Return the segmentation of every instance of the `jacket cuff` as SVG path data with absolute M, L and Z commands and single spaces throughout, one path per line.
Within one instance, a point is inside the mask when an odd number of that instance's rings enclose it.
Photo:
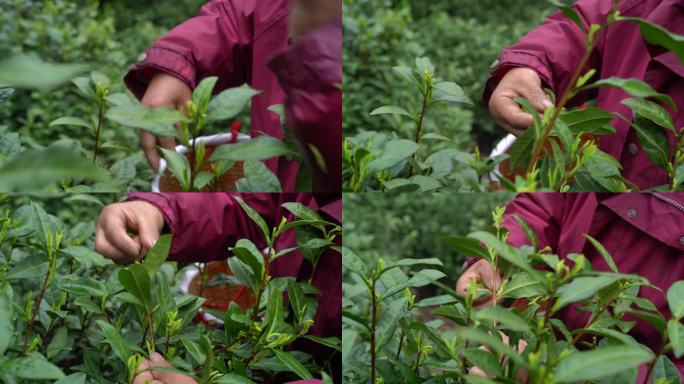
M 269 68 L 273 71 L 284 89 L 325 89 L 342 83 L 342 26 L 340 22 L 333 22 L 325 25 L 299 39 L 296 43 L 275 56 L 268 64 Z
M 162 213 L 168 231 L 163 231 L 173 233 L 177 222 L 177 217 L 171 203 L 163 194 L 153 193 L 145 193 L 140 192 L 136 193 L 130 193 L 124 201 L 144 201 L 153 205 Z
M 522 51 L 515 51 L 505 50 L 501 55 L 491 70 L 489 79 L 487 81 L 483 96 L 484 105 L 487 106 L 494 90 L 503 76 L 512 68 L 523 67 L 534 70 L 540 77 L 544 86 L 554 89 L 552 81 L 552 75 L 550 71 L 539 57 L 528 52 Z
M 179 52 L 162 46 L 155 45 L 150 48 L 138 58 L 138 63 L 134 64 L 124 78 L 124 83 L 133 94 L 140 100 L 143 96 L 154 74 L 158 72 L 164 72 L 177 78 L 185 83 L 193 90 L 196 85 L 196 71 L 193 59 Z

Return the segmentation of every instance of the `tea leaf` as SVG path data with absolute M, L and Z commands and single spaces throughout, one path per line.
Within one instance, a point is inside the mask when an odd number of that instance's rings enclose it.
M 86 378 L 87 378 L 85 373 L 80 372 L 78 373 L 74 373 L 63 378 L 55 382 L 54 384 L 85 384 L 86 382 Z
M 249 266 L 252 271 L 259 281 L 263 278 L 265 260 L 264 262 L 264 257 L 251 240 L 245 239 L 239 239 L 235 247 L 231 249 L 234 255 L 238 257 L 242 262 Z
M 203 79 L 202 79 L 193 92 L 192 99 L 199 111 L 206 111 L 207 108 L 211 99 L 212 93 L 216 84 L 218 77 L 208 77 Z
M 3 361 L 0 361 L 0 371 L 6 374 L 20 378 L 34 380 L 56 380 L 64 378 L 65 376 L 61 369 L 53 364 L 44 359 L 44 357 L 38 354 L 34 354 L 26 357 L 11 359 Z
M 239 192 L 269 192 L 273 193 L 278 192 L 282 192 L 282 188 L 279 179 L 274 173 L 270 171 L 266 165 L 259 161 L 250 160 L 244 162 L 244 178 L 240 179 L 236 182 L 236 187 Z
M 282 141 L 270 136 L 263 135 L 256 138 L 234 144 L 226 144 L 218 146 L 210 158 L 212 162 L 221 160 L 226 161 L 233 161 L 264 160 L 276 157 L 293 155 L 293 151 Z
M 350 249 L 346 247 L 342 247 L 342 263 L 344 267 L 349 271 L 353 272 L 363 277 L 368 276 L 369 270 L 366 262 L 357 255 Z
M 577 135 L 581 133 L 587 133 L 595 135 L 605 135 L 615 133 L 615 129 L 611 124 L 613 116 L 609 113 L 599 108 L 593 107 L 589 107 L 585 109 L 577 109 L 567 112 L 562 113 L 560 118 L 568 127 L 573 134 Z
M 488 320 L 500 323 L 502 329 L 508 329 L 519 332 L 529 331 L 531 329 L 529 324 L 523 319 L 509 310 L 498 306 L 494 306 L 492 307 L 486 307 L 479 310 L 474 313 L 474 318 L 481 320 Z
M 409 117 L 413 119 L 416 118 L 404 108 L 399 106 L 384 106 L 378 108 L 374 110 L 370 113 L 371 116 L 385 114 L 390 114 L 401 115 Z
M 444 102 L 448 102 L 460 104 L 472 104 L 472 101 L 468 97 L 460 86 L 453 82 L 448 82 L 444 81 L 433 85 L 433 95 L 432 99 L 433 103 L 444 101 Z
M 151 309 L 151 303 L 150 286 L 151 284 L 149 275 L 146 269 L 141 264 L 135 264 L 127 268 L 119 270 L 118 275 L 118 279 L 124 288 L 141 302 L 145 305 L 145 310 L 149 312 Z
M 640 98 L 629 98 L 621 101 L 621 104 L 625 105 L 631 108 L 634 114 L 645 118 L 658 125 L 658 126 L 666 128 L 674 132 L 674 125 L 671 115 L 663 107 L 653 102 Z
M 80 264 L 88 268 L 92 266 L 101 267 L 113 264 L 111 260 L 105 258 L 98 253 L 88 248 L 81 246 L 70 246 L 59 251 L 72 257 Z
M 538 240 L 536 235 L 532 229 L 529 226 L 521 217 L 517 215 L 513 215 L 513 217 L 520 227 L 524 232 L 529 241 L 531 246 L 536 249 L 538 244 Z
M 525 272 L 520 272 L 513 275 L 510 281 L 505 284 L 504 289 L 501 294 L 501 298 L 511 298 L 515 299 L 520 298 L 525 298 L 546 294 L 546 289 L 544 285 L 538 281 L 536 281 Z
M 586 233 L 584 236 L 589 240 L 602 257 L 611 270 L 611 271 L 615 273 L 619 273 L 618 269 L 611 255 L 610 254 L 601 243 Z
M 455 249 L 460 253 L 465 256 L 478 257 L 486 259 L 489 259 L 489 254 L 486 249 L 479 241 L 471 238 L 465 237 L 454 236 L 452 237 L 444 237 L 440 238 L 440 240 Z
M 419 148 L 419 145 L 413 141 L 401 139 L 403 140 L 393 140 L 386 143 L 379 157 L 374 159 L 369 162 L 366 168 L 369 174 L 373 174 L 382 170 L 391 168 L 413 155 Z
M 65 326 L 58 328 L 49 344 L 47 345 L 46 355 L 48 359 L 52 359 L 63 350 L 66 349 L 68 340 L 68 328 Z
M 251 289 L 253 293 L 257 294 L 257 288 L 255 284 L 255 279 L 252 273 L 248 271 L 243 262 L 237 257 L 232 257 L 228 259 L 228 264 L 236 279 L 241 285 L 245 285 Z
M 674 109 L 676 109 L 676 105 L 672 99 L 668 95 L 657 92 L 649 85 L 641 80 L 634 78 L 624 79 L 616 77 L 610 77 L 608 78 L 599 80 L 588 86 L 582 88 L 582 90 L 586 90 L 598 88 L 609 87 L 619 88 L 620 89 L 635 97 L 652 98 L 656 99 L 669 105 Z
M 531 160 L 531 156 L 533 151 L 536 140 L 536 135 L 533 129 L 529 128 L 520 136 L 519 136 L 511 148 L 510 153 L 510 166 L 512 170 L 518 167 L 526 168 Z
M 130 350 L 129 345 L 123 338 L 119 332 L 115 327 L 103 320 L 97 320 L 96 323 L 103 333 L 107 342 L 111 347 L 115 355 L 126 365 L 128 359 L 130 355 Z
M 302 316 L 305 305 L 306 298 L 304 293 L 299 285 L 293 279 L 288 279 L 287 283 L 287 287 L 288 297 L 295 316 L 297 321 L 301 321 Z
M 0 290 L 0 356 L 4 355 L 5 351 L 9 348 L 14 332 L 13 319 L 12 321 L 14 309 L 12 302 L 12 288 L 8 285 L 4 285 Z
M 266 223 L 256 210 L 249 206 L 241 197 L 237 196 L 232 196 L 234 200 L 238 202 L 242 209 L 252 221 L 256 223 L 261 230 L 267 242 L 270 241 L 270 233 L 268 227 Z
M 78 126 L 84 127 L 92 130 L 92 125 L 86 121 L 80 118 L 76 117 L 63 117 L 55 120 L 50 123 L 50 126 L 61 126 L 65 125 Z
M 651 44 L 661 46 L 674 53 L 679 58 L 680 62 L 684 63 L 684 36 L 675 34 L 670 32 L 661 26 L 651 23 L 648 21 L 640 18 L 632 17 L 620 17 L 621 20 L 632 22 L 638 24 L 642 37 Z
M 216 384 L 255 384 L 255 382 L 245 377 L 235 374 L 226 374 L 222 376 L 216 381 Z
M 58 229 L 54 222 L 50 218 L 45 210 L 39 205 L 33 202 L 30 203 L 32 225 L 37 236 L 40 240 L 42 246 L 45 247 L 51 246 L 48 243 L 48 236 L 56 234 Z
M 667 300 L 673 319 L 681 319 L 684 315 L 684 281 L 678 281 L 673 284 L 667 291 Z
M 661 382 L 658 380 L 664 380 L 668 383 L 673 384 L 681 384 L 681 377 L 677 368 L 669 358 L 665 355 L 661 355 L 656 362 L 653 368 L 652 376 L 653 378 L 653 382 L 656 383 Z
M 636 367 L 643 363 L 648 361 L 652 357 L 652 353 L 641 347 L 619 346 L 614 346 L 588 351 L 577 351 L 562 360 L 556 368 L 554 372 L 554 376 L 555 380 L 561 383 L 569 383 L 606 377 L 631 368 Z
M 292 202 L 282 204 L 282 207 L 286 209 L 299 219 L 310 221 L 321 221 L 322 219 L 320 215 L 314 210 L 300 203 Z
M 105 182 L 109 180 L 107 173 L 94 165 L 88 160 L 69 150 L 56 147 L 51 147 L 44 150 L 28 150 L 21 153 L 0 167 L 0 192 L 25 191 L 38 192 L 54 186 L 65 178 L 76 178 L 93 181 Z M 28 168 L 32 172 L 25 172 Z
M 149 132 L 157 136 L 170 137 L 180 137 L 173 124 L 175 124 L 188 119 L 179 111 L 169 108 L 148 108 L 140 104 L 130 104 L 128 105 L 114 106 L 107 112 L 106 117 L 110 120 L 127 127 L 141 129 Z
M 552 310 L 556 311 L 564 307 L 565 305 L 586 299 L 596 294 L 601 289 L 620 279 L 620 276 L 604 275 L 593 277 L 578 277 L 569 283 L 562 286 L 557 290 L 558 299 Z
M 154 245 L 148 252 L 143 260 L 142 265 L 148 272 L 151 278 L 156 273 L 161 266 L 166 260 L 169 254 L 171 248 L 172 236 L 171 234 L 161 235 Z
M 430 313 L 436 316 L 441 316 L 453 321 L 460 325 L 464 326 L 468 324 L 469 319 L 468 314 L 464 306 L 459 302 L 458 302 L 453 305 L 449 305 L 441 306 Z
M 396 326 L 406 313 L 407 309 L 408 300 L 405 296 L 400 298 L 390 303 L 383 308 L 379 314 L 379 322 L 377 326 L 379 331 L 379 335 L 376 346 L 377 351 L 379 351 L 391 340 L 395 333 Z
M 668 137 L 664 129 L 658 126 L 649 120 L 642 118 L 637 118 L 631 126 L 636 130 L 638 139 L 640 144 L 647 156 L 654 164 L 663 169 L 667 169 L 670 158 L 670 145 Z
M 195 342 L 184 336 L 180 336 L 179 339 L 183 345 L 185 349 L 196 362 L 201 365 L 206 361 L 206 354 L 201 351 L 199 347 Z
M 264 336 L 268 336 L 269 334 L 278 333 L 283 324 L 284 320 L 283 295 L 279 290 L 271 288 L 270 295 L 269 295 L 266 313 L 262 326 L 268 330 L 264 332 Z M 258 308 L 259 304 L 258 302 L 255 308 Z
M 550 3 L 560 9 L 560 10 L 565 16 L 576 24 L 582 32 L 586 33 L 587 32 L 581 17 L 576 9 L 570 6 L 564 4 L 558 0 L 546 0 Z
M 677 358 L 684 356 L 684 325 L 677 320 L 672 319 L 667 322 L 667 329 L 674 356 Z
M 498 358 L 490 352 L 482 349 L 468 348 L 462 351 L 463 354 L 468 361 L 474 366 L 479 368 L 488 373 L 496 375 L 500 375 L 502 372 L 502 368 Z
M 325 338 L 312 335 L 306 335 L 302 337 L 304 338 L 337 350 L 342 352 L 342 348 L 340 339 L 336 337 L 329 337 Z
M 301 379 L 306 380 L 313 378 L 312 374 L 306 368 L 302 363 L 290 354 L 286 352 L 276 349 L 272 350 L 279 360 L 293 372 L 297 374 Z
M 208 106 L 207 113 L 207 121 L 212 122 L 225 120 L 233 118 L 239 114 L 249 103 L 253 97 L 262 93 L 246 85 L 241 87 L 227 89 L 212 99 Z
M 22 55 L 16 55 L 16 56 L 0 61 L 0 87 L 13 87 L 37 89 L 50 89 L 69 81 L 70 79 L 87 70 L 88 66 L 80 64 L 53 64 L 45 62 L 36 56 Z
M 163 156 L 166 161 L 169 170 L 180 183 L 181 187 L 184 191 L 189 191 L 190 189 L 191 168 L 188 159 L 183 155 L 173 150 L 169 150 L 161 147 L 159 148 L 162 152 Z
M 457 332 L 463 339 L 490 347 L 495 352 L 506 356 L 516 363 L 522 366 L 527 366 L 526 361 L 522 359 L 521 355 L 511 347 L 503 343 L 503 341 L 499 338 L 475 328 L 462 328 L 457 330 Z

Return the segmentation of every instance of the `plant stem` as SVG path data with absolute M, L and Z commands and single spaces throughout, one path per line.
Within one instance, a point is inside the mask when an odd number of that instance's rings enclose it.
M 29 340 L 32 335 L 34 322 L 49 283 L 52 268 L 49 268 L 46 274 L 38 296 L 35 304 L 29 321 L 27 326 L 27 330 L 24 339 L 24 344 L 23 353 L 27 352 L 29 346 L 28 344 Z
M 93 157 L 93 162 L 95 165 L 99 152 L 99 147 L 100 139 L 102 128 L 104 122 L 104 118 L 106 107 L 106 101 L 103 99 L 99 107 L 99 111 L 98 122 L 96 130 L 95 144 L 94 148 Z
M 418 144 L 420 144 L 421 140 L 424 120 L 431 97 L 431 92 L 432 92 L 430 84 L 427 84 L 428 88 L 424 97 L 416 128 L 415 136 L 414 141 Z M 419 154 L 415 153 L 414 156 L 414 160 L 417 160 Z M 413 167 L 411 167 L 411 175 L 414 175 Z
M 399 360 L 403 344 L 405 335 L 403 331 L 402 331 L 398 348 L 395 359 L 398 361 Z
M 374 278 L 371 287 L 371 334 L 370 338 L 371 344 L 371 384 L 375 384 L 376 380 L 376 361 L 377 357 L 376 350 L 376 336 L 377 314 L 376 282 Z

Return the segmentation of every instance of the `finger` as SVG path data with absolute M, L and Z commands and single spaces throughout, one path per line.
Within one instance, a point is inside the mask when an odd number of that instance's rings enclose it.
M 127 256 L 111 244 L 104 234 L 102 230 L 98 228 L 96 231 L 95 250 L 102 255 L 118 264 L 125 264 L 128 260 Z
M 160 147 L 170 150 L 175 150 L 176 144 L 175 138 L 173 137 L 159 137 L 158 140 Z
M 138 231 L 139 241 L 145 251 L 149 251 L 156 243 L 160 236 L 160 232 L 158 227 L 154 220 L 154 218 L 147 215 L 142 215 L 138 218 L 139 222 Z
M 136 375 L 134 379 L 133 384 L 140 384 L 151 383 L 155 380 L 152 374 L 148 369 L 150 368 L 150 363 L 148 360 L 144 360 L 140 365 L 136 371 Z
M 493 291 L 498 290 L 501 284 L 501 278 L 498 272 L 493 269 L 489 264 L 481 266 L 479 276 L 480 280 L 489 290 Z
M 548 97 L 544 92 L 540 86 L 531 86 L 529 87 L 522 87 L 519 91 L 522 97 L 530 101 L 535 108 L 538 112 L 542 113 L 549 108 L 554 106 Z
M 137 225 L 134 219 L 130 218 L 124 209 L 116 208 L 117 210 L 104 221 L 102 226 L 103 232 L 110 244 L 120 251 L 122 253 L 129 259 L 136 259 L 140 253 L 141 249 L 140 243 L 129 236 L 127 232 L 128 229 L 138 230 Z
M 463 273 L 463 274 L 458 280 L 456 286 L 456 290 L 458 294 L 464 297 L 468 295 L 468 288 L 470 284 L 472 279 L 475 278 L 475 273 L 471 269 L 472 267 Z
M 472 367 L 468 370 L 468 374 L 473 376 L 484 377 L 489 377 L 483 370 L 478 367 L 474 367 L 476 366 Z
M 523 130 L 529 127 L 533 124 L 533 117 L 520 108 L 519 104 L 511 96 L 497 95 L 493 95 L 490 104 L 490 110 L 494 118 L 501 123 L 507 125 L 510 130 Z
M 152 371 L 155 379 L 165 383 L 182 384 L 198 384 L 192 377 L 179 373 L 172 372 L 166 371 L 158 370 L 156 371 Z M 150 354 L 150 358 L 152 366 L 155 367 L 173 368 L 173 366 L 166 361 L 159 353 L 155 352 Z
M 140 140 L 140 145 L 151 168 L 156 172 L 159 170 L 159 166 L 160 156 L 156 147 L 157 137 L 146 131 L 141 131 Z

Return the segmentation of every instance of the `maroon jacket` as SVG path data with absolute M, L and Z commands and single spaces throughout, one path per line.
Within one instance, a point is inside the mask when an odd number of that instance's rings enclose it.
M 313 171 L 315 192 L 335 192 L 341 190 L 342 39 L 341 22 L 327 25 L 299 39 L 295 45 L 289 47 L 288 18 L 288 0 L 214 0 L 205 5 L 197 16 L 179 25 L 153 44 L 124 78 L 127 85 L 137 98 L 142 98 L 149 82 L 156 71 L 163 71 L 180 79 L 193 89 L 204 77 L 219 76 L 216 92 L 247 83 L 264 93 L 253 99 L 251 115 L 252 135 L 266 134 L 282 139 L 284 135 L 278 116 L 266 108 L 276 104 L 285 104 L 288 124 L 306 155 L 307 162 Z M 294 192 L 298 165 L 279 157 L 265 162 L 278 176 L 285 192 Z M 309 147 L 315 146 L 325 159 L 325 169 L 320 168 Z
M 174 234 L 169 260 L 184 262 L 204 262 L 225 259 L 229 256 L 228 251 L 241 238 L 249 238 L 261 249 L 266 246 L 260 229 L 244 212 L 232 196 L 239 195 L 265 219 L 270 227 L 280 223 L 282 216 L 292 220 L 293 216 L 280 205 L 296 201 L 316 210 L 329 220 L 338 223 L 342 223 L 342 202 L 339 194 L 284 193 L 277 194 L 261 193 L 230 194 L 226 193 L 173 193 L 167 194 L 145 193 L 131 193 L 127 200 L 142 200 L 155 205 L 163 214 L 168 232 Z M 324 337 L 341 337 L 341 254 L 330 249 L 321 255 L 313 275 L 313 285 L 320 290 L 317 312 L 310 333 Z M 310 263 L 304 259 L 299 250 L 276 259 L 271 265 L 270 274 L 275 277 L 288 276 L 307 280 L 312 272 Z M 277 251 L 297 245 L 295 229 L 291 229 L 280 236 L 275 245 Z M 316 345 L 305 345 L 301 347 L 320 356 L 323 350 Z
M 615 76 L 625 78 L 636 78 L 646 81 L 655 89 L 672 97 L 678 108 L 674 121 L 677 128 L 684 127 L 684 66 L 674 54 L 646 44 L 641 36 L 637 24 L 625 22 L 618 22 L 610 27 L 607 34 L 600 40 L 588 66 L 597 69 L 597 79 Z M 492 72 L 485 91 L 484 100 L 486 105 L 499 80 L 511 67 L 526 67 L 535 70 L 540 76 L 544 85 L 559 95 L 567 88 L 570 78 L 578 65 L 584 50 L 584 38 L 579 28 L 560 13 L 556 13 L 514 45 L 505 48 Z M 634 132 L 625 122 L 614 117 L 613 125 L 616 129 L 616 134 L 602 137 L 599 141 L 599 147 L 620 161 L 624 169 L 623 175 L 642 189 L 667 184 L 667 175 L 649 160 L 641 148 Z M 623 0 L 619 8 L 621 15 L 640 17 L 664 27 L 673 33 L 684 34 L 684 3 L 680 0 Z M 629 118 L 632 110 L 619 103 L 629 95 L 617 89 L 606 88 L 589 95 L 582 95 L 574 100 L 575 105 L 589 99 L 596 98 L 600 107 L 610 112 L 618 112 Z M 593 23 L 602 24 L 614 0 L 581 0 L 574 5 L 586 25 Z M 675 137 L 668 131 L 673 149 Z
M 533 193 L 518 195 L 506 208 L 504 226 L 510 230 L 509 243 L 516 246 L 530 243 L 525 234 L 512 216 L 517 215 L 527 222 L 538 238 L 539 247 L 550 246 L 555 253 L 562 257 L 572 253 L 584 253 L 596 270 L 610 270 L 604 260 L 583 235 L 588 234 L 600 241 L 611 254 L 620 273 L 639 274 L 663 291 L 641 287 L 640 296 L 650 300 L 669 319 L 670 314 L 665 295 L 669 287 L 675 282 L 684 279 L 684 194 L 670 193 L 636 193 L 614 194 L 570 193 Z M 657 349 L 661 340 L 657 330 L 644 321 L 639 320 L 631 333 L 637 340 Z M 570 329 L 583 328 L 590 316 L 585 312 L 578 312 L 575 304 L 560 311 L 559 315 Z M 675 361 L 680 373 L 684 374 L 684 358 Z

